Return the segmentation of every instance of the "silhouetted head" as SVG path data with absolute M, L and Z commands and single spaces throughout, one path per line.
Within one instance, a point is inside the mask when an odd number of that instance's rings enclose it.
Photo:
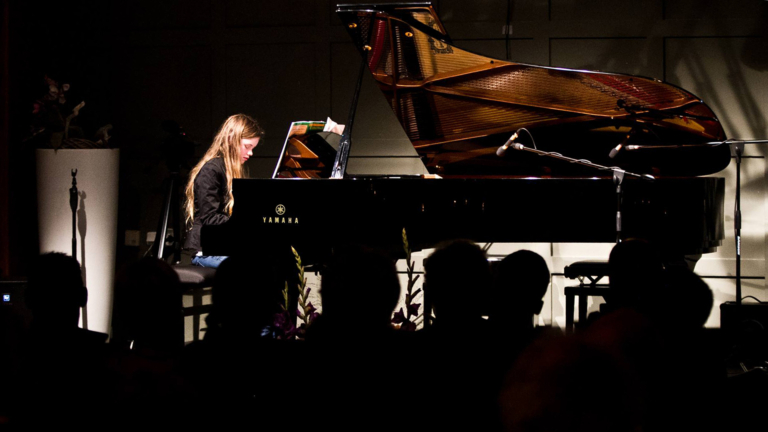
M 479 318 L 484 314 L 490 282 L 490 269 L 484 252 L 473 242 L 466 240 L 456 240 L 439 245 L 431 255 L 424 261 L 425 275 L 425 290 L 431 299 L 436 319 L 443 322 L 457 322 L 462 320 Z
M 529 319 L 540 312 L 543 305 L 542 299 L 546 293 L 549 283 L 550 273 L 545 260 L 537 253 L 527 250 L 520 250 L 507 256 L 496 266 L 491 303 L 491 319 L 497 319 L 501 320 L 514 319 L 515 315 L 524 316 Z
M 388 328 L 394 310 L 400 296 L 400 285 L 395 266 L 394 261 L 382 252 L 360 246 L 350 246 L 336 251 L 330 263 L 323 273 L 321 290 L 323 319 L 335 322 L 345 320 L 362 328 L 369 327 Z
M 695 329 L 703 327 L 709 317 L 713 304 L 713 297 L 712 292 L 706 283 L 695 273 L 685 268 L 674 267 L 664 271 L 664 278 L 663 297 L 647 307 L 655 313 L 655 317 L 667 324 L 683 329 Z
M 615 245 L 609 256 L 609 273 L 611 293 L 609 302 L 618 307 L 637 307 L 644 292 L 655 291 L 661 288 L 662 280 L 663 264 L 656 248 L 649 242 L 639 239 L 629 239 Z
M 280 305 L 284 302 L 282 293 L 288 279 L 292 277 L 290 288 L 295 289 L 296 274 L 287 274 L 285 270 L 288 263 L 282 263 L 265 254 L 260 256 L 232 256 L 223 261 L 217 270 L 212 291 L 212 310 L 209 320 L 209 325 L 212 323 L 225 331 L 239 333 L 257 338 L 264 327 L 272 324 L 274 314 L 280 311 Z
M 25 293 L 25 300 L 28 307 L 32 312 L 36 322 L 43 322 L 49 325 L 65 327 L 76 327 L 79 319 L 80 308 L 86 305 L 88 297 L 87 290 L 83 283 L 80 265 L 75 259 L 62 253 L 48 253 L 37 257 L 29 274 L 28 283 Z
M 134 346 L 149 347 L 156 349 L 170 349 L 183 345 L 181 313 L 181 290 L 179 277 L 169 264 L 159 259 L 147 257 L 128 267 L 118 275 L 115 291 L 115 297 L 113 321 L 113 338 L 122 341 L 134 341 Z

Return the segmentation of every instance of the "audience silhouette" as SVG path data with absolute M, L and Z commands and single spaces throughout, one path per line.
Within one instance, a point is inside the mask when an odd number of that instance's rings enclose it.
M 102 342 L 106 341 L 106 335 L 97 335 L 92 332 L 78 328 L 80 309 L 86 306 L 88 298 L 88 292 L 83 282 L 79 263 L 73 258 L 61 253 L 47 253 L 39 257 L 31 270 L 25 295 L 25 300 L 28 308 L 32 311 L 34 319 L 32 328 L 36 336 L 50 337 L 53 342 L 60 337 L 93 337 L 99 339 L 104 336 Z
M 291 263 L 280 263 L 271 255 L 266 253 L 258 255 L 230 257 L 222 263 L 216 274 L 212 292 L 212 310 L 206 321 L 208 327 L 206 338 L 209 342 L 215 340 L 219 343 L 248 346 L 260 340 L 265 329 L 272 324 L 274 314 L 280 310 L 280 304 L 284 302 L 282 293 L 288 280 L 292 282 L 296 278 L 287 268 Z
M 133 351 L 145 349 L 157 352 L 173 352 L 183 347 L 183 323 L 181 317 L 181 289 L 179 277 L 172 267 L 162 260 L 147 257 L 128 267 L 118 275 L 116 282 L 113 315 L 112 338 L 113 343 L 124 345 Z
M 712 291 L 702 279 L 687 268 L 668 266 L 650 242 L 634 239 L 616 244 L 609 257 L 610 291 L 600 312 L 590 315 L 590 324 L 572 336 L 551 336 L 533 323 L 541 309 L 551 274 L 542 256 L 523 249 L 502 259 L 492 276 L 484 251 L 467 239 L 440 244 L 424 262 L 425 315 L 434 314 L 434 320 L 417 332 L 395 331 L 390 321 L 402 291 L 393 258 L 360 245 L 338 248 L 322 270 L 322 313 L 306 330 L 304 341 L 288 337 L 275 323 L 295 319 L 298 272 L 293 256 L 256 250 L 249 256 L 231 256 L 217 269 L 205 339 L 183 347 L 180 283 L 175 271 L 163 261 L 143 258 L 117 275 L 112 341 L 107 345 L 107 335 L 78 328 L 80 309 L 88 303 L 78 261 L 61 253 L 42 254 L 31 269 L 25 296 L 34 319 L 20 347 L 21 368 L 6 381 L 3 414 L 18 430 L 60 426 L 63 419 L 73 419 L 85 427 L 102 427 L 118 418 L 126 429 L 151 424 L 197 429 L 273 426 L 277 422 L 282 430 L 333 429 L 528 431 L 595 431 L 748 430 L 760 415 L 743 413 L 729 420 L 721 413 L 747 406 L 757 411 L 768 394 L 766 373 L 753 373 L 726 380 L 724 362 L 727 351 L 718 331 L 704 328 L 713 305 Z
M 492 326 L 492 333 L 494 337 L 493 351 L 488 363 L 493 362 L 498 374 L 494 379 L 500 385 L 505 372 L 514 365 L 520 354 L 536 339 L 553 334 L 558 336 L 559 332 L 552 332 L 546 327 L 534 328 L 534 316 L 540 313 L 543 306 L 543 299 L 550 283 L 550 274 L 545 260 L 537 253 L 527 250 L 520 250 L 507 256 L 494 266 L 494 275 L 490 301 L 490 312 L 488 321 Z
M 324 341 L 348 340 L 352 337 L 359 337 L 363 339 L 378 339 L 390 337 L 393 330 L 390 324 L 393 311 L 397 305 L 401 289 L 394 261 L 382 252 L 360 246 L 348 246 L 337 251 L 328 265 L 323 271 L 321 291 L 322 305 L 322 314 L 308 338 L 320 338 Z
M 414 425 L 412 416 L 394 417 L 392 413 L 401 412 L 401 398 L 411 364 L 404 355 L 399 362 L 400 350 L 407 349 L 406 335 L 393 329 L 390 322 L 401 292 L 401 288 L 393 260 L 382 252 L 355 245 L 337 249 L 322 275 L 321 295 L 322 299 L 322 314 L 307 332 L 307 353 L 316 359 L 318 396 L 310 416 L 319 420 L 322 426 L 335 430 L 355 430 L 375 419 L 381 429 L 408 429 Z
M 534 316 L 539 314 L 543 306 L 543 299 L 549 285 L 550 272 L 544 259 L 537 253 L 527 250 L 520 250 L 507 256 L 495 266 L 494 282 L 492 288 L 489 320 L 500 334 L 515 335 L 528 335 L 532 333 L 534 328 Z
M 609 257 L 609 280 L 611 293 L 606 297 L 606 301 L 612 310 L 624 307 L 644 307 L 643 302 L 652 301 L 657 297 L 653 296 L 661 289 L 662 275 L 664 265 L 657 250 L 650 242 L 640 239 L 628 239 L 617 244 L 612 250 Z
M 467 240 L 455 240 L 438 246 L 430 256 L 424 261 L 425 277 L 424 287 L 425 297 L 429 299 L 435 316 L 435 321 L 430 330 L 434 332 L 447 333 L 457 336 L 465 336 L 476 335 L 488 327 L 483 317 L 488 311 L 488 296 L 491 278 L 489 265 L 484 252 L 475 244 Z
M 101 420 L 106 404 L 104 398 L 110 392 L 107 368 L 107 335 L 77 327 L 81 308 L 86 306 L 88 297 L 87 289 L 83 283 L 80 266 L 74 258 L 60 253 L 46 253 L 37 259 L 30 270 L 25 296 L 26 303 L 33 315 L 33 321 L 22 346 L 22 368 L 18 375 L 10 377 L 15 398 L 12 418 L 15 425 L 23 429 L 34 429 L 60 425 L 61 419 L 75 416 L 82 419 L 84 424 L 96 424 Z
M 129 266 L 119 273 L 116 281 L 113 318 L 112 357 L 110 364 L 115 376 L 114 395 L 115 404 L 110 411 L 112 417 L 122 418 L 125 426 L 138 427 L 150 420 L 156 424 L 170 425 L 177 424 L 183 417 L 183 411 L 190 400 L 185 397 L 190 393 L 181 378 L 178 368 L 183 341 L 183 327 L 181 311 L 181 289 L 178 275 L 165 261 L 147 257 Z
M 452 428 L 485 430 L 495 425 L 495 394 L 498 371 L 492 355 L 496 350 L 490 324 L 482 317 L 487 314 L 491 277 L 489 265 L 484 252 L 475 244 L 466 240 L 455 240 L 438 246 L 424 261 L 425 275 L 424 289 L 425 299 L 432 303 L 435 317 L 434 323 L 421 332 L 424 339 L 423 354 L 426 364 L 424 372 L 426 386 L 430 391 L 425 410 L 432 427 L 437 430 Z
M 268 253 L 258 254 L 251 256 L 232 256 L 223 261 L 217 270 L 212 291 L 212 309 L 206 320 L 207 328 L 204 339 L 186 347 L 182 368 L 183 376 L 193 389 L 197 400 L 205 401 L 205 408 L 194 420 L 196 427 L 240 427 L 244 424 L 253 424 L 259 418 L 288 418 L 291 405 L 287 403 L 294 394 L 298 383 L 296 373 L 300 356 L 292 344 L 273 339 L 270 327 L 283 302 L 283 291 L 287 280 L 294 281 L 296 276 L 287 272 L 291 263 L 279 260 Z
M 581 343 L 602 350 L 633 374 L 637 382 L 636 391 L 642 402 L 642 429 L 647 430 L 713 430 L 722 426 L 716 409 L 721 401 L 724 372 L 723 363 L 717 360 L 711 334 L 702 329 L 712 306 L 712 294 L 706 284 L 690 270 L 680 267 L 665 268 L 653 244 L 640 240 L 629 240 L 616 245 L 610 254 L 609 267 L 611 294 L 608 300 L 610 309 L 591 324 L 580 339 Z M 701 416 L 702 409 L 710 413 L 707 417 Z

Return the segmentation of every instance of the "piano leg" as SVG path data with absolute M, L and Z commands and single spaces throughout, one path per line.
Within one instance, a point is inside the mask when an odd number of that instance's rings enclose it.
M 575 295 L 574 291 L 575 287 L 566 287 L 565 290 L 566 305 L 566 309 L 565 316 L 566 314 L 565 331 L 566 335 L 570 335 L 573 331 L 574 321 L 574 295 Z
M 579 323 L 582 328 L 585 324 L 587 320 L 587 302 L 589 294 L 583 292 L 578 296 L 579 312 Z

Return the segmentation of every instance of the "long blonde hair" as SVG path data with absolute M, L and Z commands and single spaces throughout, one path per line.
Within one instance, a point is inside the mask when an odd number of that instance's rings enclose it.
M 185 205 L 186 221 L 190 226 L 194 219 L 194 182 L 202 167 L 210 160 L 216 158 L 221 158 L 224 162 L 226 174 L 226 187 L 227 191 L 225 211 L 231 215 L 234 202 L 232 191 L 232 179 L 246 177 L 245 169 L 242 165 L 240 153 L 241 139 L 263 138 L 264 131 L 255 119 L 245 114 L 236 114 L 229 117 L 222 125 L 215 137 L 212 144 L 200 161 L 190 172 L 189 179 L 185 189 L 186 201 Z

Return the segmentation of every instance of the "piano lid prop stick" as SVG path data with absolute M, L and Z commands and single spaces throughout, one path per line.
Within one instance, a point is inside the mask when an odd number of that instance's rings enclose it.
M 367 64 L 365 57 L 363 57 L 358 74 L 358 78 L 346 126 L 341 137 L 336 157 L 330 178 L 339 179 L 344 177 L 346 170 L 346 166 L 351 145 L 351 136 L 352 128 L 356 111 L 363 78 Z
M 346 126 L 341 137 L 335 160 L 330 177 L 334 179 L 339 179 L 344 177 L 351 144 L 351 133 L 361 88 L 363 75 L 367 66 L 365 57 L 361 63 L 357 81 L 355 91 Z
M 335 161 L 331 173 L 330 178 L 337 179 L 344 178 L 346 171 L 346 167 L 351 145 L 351 134 L 360 93 L 362 85 L 363 77 L 368 67 L 367 50 L 367 45 L 362 48 L 363 53 L 362 60 L 360 65 L 354 94 L 347 122 L 341 137 Z M 369 27 L 367 40 L 370 41 L 374 25 Z
M 570 163 L 574 163 L 603 171 L 609 171 L 614 172 L 618 170 L 623 171 L 625 175 L 638 178 L 645 180 L 655 180 L 655 178 L 648 174 L 638 174 L 622 170 L 618 167 L 609 167 L 597 164 L 585 159 L 577 159 L 565 156 L 559 153 L 553 152 L 548 152 L 524 146 L 523 144 L 515 143 L 512 147 L 516 150 L 526 151 L 534 153 L 540 156 L 544 156 L 566 161 Z

